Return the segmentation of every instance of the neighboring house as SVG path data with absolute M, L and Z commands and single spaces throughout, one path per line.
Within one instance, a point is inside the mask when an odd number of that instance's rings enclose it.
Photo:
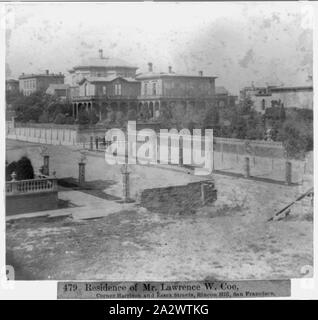
M 223 86 L 219 87 L 217 86 L 215 89 L 216 103 L 218 107 L 228 107 L 232 106 L 233 108 L 236 104 L 238 99 L 238 97 L 234 95 L 230 95 L 229 91 L 224 87 Z
M 243 88 L 240 93 L 241 95 L 241 99 L 250 98 L 253 102 L 254 109 L 259 112 L 264 113 L 266 109 L 275 106 L 283 106 L 286 108 L 292 108 L 313 109 L 313 88 L 312 84 L 307 86 L 288 86 L 290 87 L 280 86 L 254 87 L 255 86 Z
M 62 73 L 56 74 L 49 73 L 49 70 L 45 70 L 47 71 L 43 74 L 25 74 L 23 73 L 19 78 L 19 90 L 26 96 L 27 96 L 37 91 L 46 91 L 50 84 L 64 84 L 64 76 Z
M 10 79 L 6 80 L 6 91 L 11 92 L 18 92 L 19 90 L 19 81 L 14 79 Z
M 68 100 L 70 96 L 70 85 L 66 84 L 50 84 L 47 90 L 46 91 L 47 94 L 56 96 L 62 100 Z
M 182 107 L 185 113 L 188 108 L 206 107 L 215 101 L 215 81 L 216 77 L 210 76 L 204 76 L 202 70 L 196 75 L 191 75 L 179 74 L 172 71 L 172 67 L 169 67 L 168 72 L 161 72 L 159 73 L 153 72 L 153 67 L 152 63 L 148 63 L 148 72 L 137 75 L 136 79 L 141 82 L 141 91 L 138 100 L 138 114 L 143 110 L 147 110 L 146 114 L 148 118 L 159 118 L 161 108 L 172 108 L 178 105 Z

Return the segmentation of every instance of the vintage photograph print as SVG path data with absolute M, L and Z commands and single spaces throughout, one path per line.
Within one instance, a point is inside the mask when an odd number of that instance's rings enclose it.
M 6 46 L 5 51 L 5 180 L 6 260 L 15 280 L 84 280 L 129 281 L 278 280 L 313 276 L 313 11 L 310 4 L 295 2 L 282 3 L 270 2 L 91 3 L 13 3 L 5 5 Z

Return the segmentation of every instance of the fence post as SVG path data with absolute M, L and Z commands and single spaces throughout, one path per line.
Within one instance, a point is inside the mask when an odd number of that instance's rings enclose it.
M 292 165 L 290 161 L 286 161 L 285 174 L 285 184 L 287 185 L 291 185 L 292 177 L 292 170 L 291 172 Z
M 249 178 L 250 176 L 250 161 L 249 157 L 245 157 L 244 168 L 244 176 L 245 178 Z
M 201 185 L 201 204 L 204 205 L 205 205 L 206 201 L 205 189 L 205 185 L 203 182 Z
M 93 150 L 93 136 L 90 136 L 90 150 Z
M 95 139 L 95 142 L 96 150 L 98 150 L 98 142 L 99 140 L 97 136 Z
M 49 176 L 49 155 L 44 155 L 43 158 L 43 174 Z
M 81 161 L 81 162 L 78 163 L 79 167 L 79 176 L 78 180 L 80 185 L 83 185 L 85 182 L 85 163 Z
M 128 202 L 130 198 L 130 192 L 129 179 L 129 175 L 130 173 L 128 169 L 128 165 L 126 164 L 124 164 L 121 169 L 123 185 L 123 198 L 124 202 Z

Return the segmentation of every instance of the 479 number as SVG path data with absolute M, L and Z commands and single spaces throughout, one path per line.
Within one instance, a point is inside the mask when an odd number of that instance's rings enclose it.
M 76 284 L 68 283 L 70 284 L 65 284 L 63 288 L 64 290 L 64 292 L 69 292 L 67 291 L 72 292 L 73 292 L 77 290 L 77 284 Z

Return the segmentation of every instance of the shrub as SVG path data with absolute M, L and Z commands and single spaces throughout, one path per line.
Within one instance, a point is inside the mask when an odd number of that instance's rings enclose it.
M 89 124 L 89 120 L 88 113 L 84 110 L 80 111 L 79 113 L 77 122 L 80 124 L 84 125 L 85 124 Z
M 112 123 L 115 122 L 116 118 L 116 116 L 115 112 L 111 109 L 109 110 L 108 110 L 107 114 L 107 118 L 108 122 Z
M 47 111 L 44 111 L 39 118 L 38 122 L 39 121 L 41 123 L 48 123 L 49 121 L 49 115 Z
M 99 117 L 96 115 L 94 111 L 90 111 L 88 114 L 89 123 L 91 124 L 95 124 L 99 121 Z
M 66 118 L 66 116 L 64 114 L 60 113 L 56 115 L 54 122 L 56 124 L 65 124 Z
M 288 157 L 300 158 L 304 156 L 305 152 L 312 150 L 313 146 L 313 130 L 312 125 L 304 121 L 300 121 L 296 123 L 290 120 L 284 123 L 283 127 L 279 130 L 277 138 L 278 140 L 283 141 L 286 151 Z
M 33 167 L 30 160 L 26 157 L 25 156 L 16 162 L 16 179 L 19 180 L 34 179 L 34 172 Z
M 65 118 L 65 124 L 70 124 L 70 125 L 75 123 L 75 119 L 71 116 L 69 116 Z
M 135 110 L 134 109 L 130 109 L 128 112 L 128 120 L 136 120 L 137 115 Z
M 117 111 L 116 114 L 116 121 L 119 125 L 123 125 L 125 121 L 125 117 L 122 111 Z
M 17 164 L 18 163 L 14 161 L 12 162 L 6 166 L 6 171 L 5 169 L 6 177 L 6 181 L 11 181 L 12 179 L 11 174 L 14 172 L 16 172 Z

